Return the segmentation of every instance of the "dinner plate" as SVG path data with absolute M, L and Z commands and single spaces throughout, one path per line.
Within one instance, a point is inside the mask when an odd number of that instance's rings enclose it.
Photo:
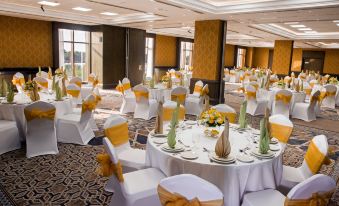
M 253 149 L 251 150 L 251 154 L 257 157 L 264 158 L 273 158 L 275 155 L 275 153 L 269 150 L 267 154 L 262 154 L 260 153 L 258 148 Z
M 240 155 L 236 155 L 238 156 L 236 157 L 238 161 L 246 163 L 250 163 L 254 161 L 254 158 L 251 156 L 243 154 L 238 154 Z
M 190 125 L 195 125 L 196 123 L 197 122 L 192 120 L 189 120 L 185 121 L 185 124 Z
M 167 138 L 156 138 L 152 141 L 156 144 L 162 144 L 167 143 Z
M 185 150 L 183 145 L 179 144 L 177 144 L 176 143 L 175 148 L 170 148 L 166 142 L 161 148 L 163 151 L 174 153 L 181 152 Z
M 228 163 L 233 163 L 235 162 L 235 158 L 234 157 L 230 155 L 226 158 L 223 158 L 219 157 L 213 152 L 210 156 L 210 158 L 214 161 L 227 164 Z
M 275 144 L 270 144 L 269 146 L 271 151 L 279 151 L 280 150 L 280 146 Z
M 198 158 L 199 157 L 197 153 L 193 153 L 192 151 L 186 151 L 188 152 L 184 152 L 180 154 L 181 157 L 188 160 L 193 160 Z

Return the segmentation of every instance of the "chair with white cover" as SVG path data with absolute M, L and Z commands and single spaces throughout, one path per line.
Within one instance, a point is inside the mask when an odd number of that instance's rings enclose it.
M 230 80 L 230 72 L 228 68 L 225 68 L 224 71 L 224 80 L 225 82 L 229 82 Z
M 95 136 L 89 122 L 92 115 L 92 111 L 96 108 L 96 104 L 94 95 L 89 95 L 85 100 L 82 105 L 82 109 L 81 114 L 72 113 L 63 115 L 58 118 L 56 126 L 57 138 L 59 142 L 68 143 L 72 143 L 81 145 L 85 145 Z
M 172 116 L 177 106 L 177 103 L 173 101 L 166 101 L 163 105 L 163 121 L 167 122 L 172 120 Z M 178 119 L 180 120 L 184 120 L 185 118 L 185 108 L 181 103 L 180 105 Z
M 69 84 L 74 84 L 81 88 L 82 84 L 82 79 L 79 77 L 74 77 L 69 80 Z
M 333 109 L 335 109 L 336 101 L 337 86 L 329 84 L 324 86 L 325 91 L 321 91 L 321 93 L 320 97 L 322 100 L 321 106 Z
M 316 120 L 316 115 L 315 108 L 317 105 L 320 95 L 320 91 L 317 91 L 311 96 L 310 101 L 309 103 L 301 102 L 295 103 L 293 108 L 292 115 L 293 118 L 300 119 L 305 121 L 308 122 Z
M 114 169 L 113 174 L 108 181 L 105 187 L 105 191 L 114 192 L 114 193 L 111 199 L 110 206 L 160 206 L 160 202 L 157 193 L 157 187 L 161 179 L 165 178 L 165 175 L 159 170 L 155 168 L 149 168 L 123 174 L 120 162 L 117 154 L 114 147 L 108 139 L 104 137 L 103 143 L 105 150 L 108 154 L 110 159 L 110 165 L 112 165 Z
M 239 81 L 239 74 L 235 72 L 237 71 L 234 70 L 230 70 L 230 82 L 233 83 L 238 83 Z
M 104 125 L 105 136 L 108 138 L 113 145 L 117 153 L 119 159 L 124 167 L 124 171 L 130 171 L 137 170 L 145 168 L 145 159 L 146 155 L 145 150 L 131 148 L 129 140 L 128 124 L 126 119 L 117 114 L 113 114 L 107 119 Z
M 122 81 L 123 88 L 125 93 L 129 94 L 130 92 L 133 96 L 134 94 L 132 90 L 130 80 L 128 78 L 124 78 Z
M 308 206 L 319 205 L 324 206 L 328 204 L 336 188 L 336 183 L 334 179 L 328 176 L 322 174 L 318 174 L 311 177 L 296 185 L 293 189 L 288 192 L 287 196 L 285 196 L 278 191 L 273 189 L 268 189 L 260 191 L 248 193 L 244 195 L 242 206 L 295 206 L 299 205 Z
M 143 85 L 138 85 L 133 88 L 133 89 L 136 99 L 136 104 L 134 114 L 134 118 L 139 118 L 147 120 L 151 119 L 152 117 L 156 117 L 157 115 L 158 104 L 156 100 L 154 99 L 149 99 L 149 92 L 148 88 Z
M 47 72 L 43 71 L 36 73 L 36 77 L 40 77 L 45 78 L 47 79 L 49 75 L 48 74 Z
M 186 88 L 182 86 L 179 86 L 177 87 L 173 89 L 172 88 L 171 95 L 171 101 L 173 102 L 177 102 L 178 100 L 181 105 L 185 105 L 187 90 Z
M 97 82 L 97 76 L 93 73 L 92 73 L 88 75 L 88 84 L 92 86 L 93 88 L 95 85 L 96 80 Z
M 281 114 L 289 118 L 290 105 L 292 97 L 292 92 L 288 90 L 284 89 L 283 89 L 276 92 L 275 95 L 274 101 L 272 107 L 272 115 L 279 114 Z
M 46 102 L 38 101 L 29 105 L 24 108 L 24 112 L 27 123 L 26 142 L 26 156 L 29 158 L 40 155 L 53 154 L 57 154 L 59 153 L 57 144 L 57 140 L 55 132 L 55 126 L 54 122 L 56 109 L 55 106 Z
M 15 121 L 4 120 L 0 120 L 0 155 L 10 151 L 15 150 L 21 148 L 20 138 L 18 129 Z
M 185 106 L 186 110 L 186 114 L 194 115 L 198 116 L 201 114 L 203 107 L 203 102 L 204 100 L 202 96 L 203 86 L 203 82 L 199 80 L 199 81 L 196 82 L 194 88 L 193 93 L 188 95 L 188 96 L 186 99 Z
M 46 91 L 47 89 L 48 91 L 48 82 L 47 78 L 41 77 L 35 77 L 33 80 L 36 82 L 39 87 Z
M 247 85 L 245 89 L 246 90 L 245 94 L 246 94 L 247 105 L 246 112 L 247 113 L 253 116 L 260 115 L 264 115 L 265 111 L 267 107 L 268 101 L 263 99 L 258 99 L 257 96 L 255 87 L 254 87 L 251 85 Z
M 259 88 L 259 85 L 256 81 L 252 81 L 248 83 L 248 84 L 253 86 L 256 90 L 257 92 Z
M 120 113 L 123 114 L 130 113 L 134 113 L 135 108 L 136 104 L 136 100 L 135 96 L 133 92 L 126 92 L 126 91 L 130 90 L 128 89 L 125 91 L 124 87 L 120 80 L 119 79 L 119 83 L 116 89 L 122 94 L 123 99 L 122 104 L 120 108 Z M 125 84 L 127 85 L 126 87 L 127 89 L 129 84 Z
M 18 72 L 13 76 L 12 82 L 14 86 L 15 85 L 19 93 L 22 93 L 23 91 L 23 87 L 25 83 L 24 75 L 22 73 Z
M 327 139 L 325 135 L 318 135 L 311 140 L 304 158 L 303 162 L 301 166 L 297 168 L 283 165 L 283 172 L 282 179 L 280 187 L 284 191 L 292 188 L 297 184 L 314 175 L 318 173 L 321 168 L 323 164 L 327 164 L 331 162 L 330 161 L 327 156 L 328 152 L 328 144 Z
M 223 104 L 219 104 L 213 107 L 224 117 L 228 117 L 227 118 L 230 123 L 236 123 L 237 114 L 235 109 L 229 106 L 230 105 Z
M 74 107 L 77 105 L 82 103 L 80 92 L 81 92 L 81 88 L 77 85 L 73 83 L 71 83 L 67 85 L 66 90 L 67 93 L 71 98 L 72 103 Z
M 283 150 L 284 150 L 289 139 L 292 133 L 293 129 L 293 122 L 287 117 L 281 114 L 277 114 L 269 117 L 269 121 L 271 136 L 277 139 L 281 145 Z
M 216 186 L 209 182 L 197 176 L 190 174 L 182 174 L 180 175 L 172 176 L 161 180 L 157 189 L 160 201 L 163 206 L 174 205 L 196 205 L 223 206 L 223 194 Z

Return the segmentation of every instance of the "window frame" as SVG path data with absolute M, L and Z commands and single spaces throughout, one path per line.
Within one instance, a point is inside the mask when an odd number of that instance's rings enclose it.
M 151 33 L 146 33 L 145 42 L 145 66 L 144 64 L 146 76 L 147 76 L 147 64 L 146 66 L 147 60 L 147 56 L 148 52 L 146 52 L 152 50 L 152 62 L 151 73 L 151 77 L 155 76 L 154 75 L 155 61 L 155 55 L 156 39 L 156 35 Z M 153 43 L 152 48 L 148 48 L 147 40 L 148 38 L 151 39 L 153 39 Z
M 187 69 L 185 67 L 186 64 L 185 63 L 186 61 L 183 55 L 187 53 L 185 52 L 189 52 L 191 53 L 190 58 L 190 62 L 189 66 L 193 66 L 193 62 L 194 46 L 194 41 L 193 39 L 183 38 L 179 38 L 178 41 L 178 54 L 177 59 L 178 57 L 178 61 L 177 63 L 179 68 Z M 187 43 L 191 43 L 192 45 L 191 49 L 186 49 L 186 47 Z M 182 48 L 182 45 L 184 42 L 185 48 Z M 181 61 L 185 60 L 184 61 L 184 62 Z

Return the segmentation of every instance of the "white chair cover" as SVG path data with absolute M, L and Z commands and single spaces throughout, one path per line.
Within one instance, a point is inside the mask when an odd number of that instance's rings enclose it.
M 18 129 L 15 121 L 1 120 L 0 121 L 0 155 L 7 152 L 21 148 L 20 138 Z
M 292 117 L 295 118 L 303 120 L 308 122 L 316 120 L 316 114 L 315 109 L 318 103 L 318 101 L 316 100 L 312 101 L 313 97 L 315 99 L 319 98 L 320 94 L 320 91 L 317 91 L 317 92 L 313 94 L 311 98 L 310 103 L 306 103 L 302 102 L 298 103 L 295 103 L 294 106 L 292 113 Z
M 73 83 L 71 83 L 66 86 L 66 88 L 67 92 L 70 97 L 71 98 L 73 107 L 77 107 L 75 106 L 82 103 L 81 94 L 80 95 L 81 91 L 81 88 L 77 85 Z
M 335 109 L 336 102 L 336 98 L 337 88 L 335 85 L 331 85 L 329 84 L 324 86 L 325 90 L 323 94 L 324 95 L 326 95 L 322 101 L 322 105 L 320 105 L 328 108 Z
M 122 87 L 122 94 L 123 100 L 122 104 L 120 108 L 120 113 L 123 114 L 130 113 L 134 113 L 135 108 L 136 104 L 135 94 L 129 89 L 128 88 L 125 92 L 123 85 L 119 79 L 119 85 L 121 89 Z M 130 85 L 129 82 L 125 83 L 126 85 L 125 87 L 129 85 Z M 126 82 L 129 79 L 125 78 L 126 79 L 128 79 L 124 82 Z
M 281 145 L 282 149 L 284 150 L 292 132 L 294 126 L 292 121 L 290 119 L 283 115 L 279 114 L 275 115 L 273 115 L 269 117 L 269 122 L 271 125 L 271 135 L 278 140 Z
M 124 78 L 122 81 L 123 86 L 124 88 L 124 92 L 127 93 L 133 93 L 131 86 L 130 81 L 128 78 Z
M 146 206 L 150 205 L 155 206 L 160 206 L 160 202 L 156 190 L 156 188 L 159 183 L 161 179 L 165 178 L 164 174 L 159 170 L 155 168 L 149 168 L 123 174 L 124 181 L 120 183 L 115 174 L 111 176 L 105 188 L 106 191 L 115 192 L 111 199 L 110 206 Z M 114 147 L 108 139 L 104 137 L 103 141 L 104 147 L 106 151 L 109 155 L 113 163 L 116 164 L 120 161 Z
M 179 97 L 180 100 L 180 96 L 183 97 L 184 95 L 183 101 L 180 102 L 184 105 L 185 103 L 186 98 L 187 90 L 186 88 L 182 86 L 179 86 L 175 88 L 171 91 L 171 101 L 174 101 L 175 99 L 175 97 Z
M 47 78 L 41 77 L 35 77 L 34 79 L 40 88 L 41 88 L 46 91 L 47 89 L 48 91 L 49 85 Z
M 20 83 L 25 83 L 24 75 L 22 73 L 18 72 L 13 76 L 13 79 L 17 79 L 18 80 L 22 79 L 22 82 Z M 21 84 L 15 84 L 16 87 L 19 93 L 22 93 L 23 91 L 23 85 Z
M 42 71 L 39 73 L 40 72 L 36 73 L 36 77 L 41 77 L 47 79 L 48 77 L 48 73 L 44 71 Z
M 186 109 L 186 114 L 194 115 L 199 116 L 201 113 L 203 109 L 203 100 L 204 100 L 201 95 L 203 88 L 203 82 L 199 80 L 199 81 L 196 82 L 192 95 L 190 93 L 186 99 L 185 105 Z
M 268 102 L 267 100 L 259 99 L 258 99 L 256 94 L 257 92 L 255 88 L 251 85 L 247 85 L 245 89 L 246 91 L 247 107 L 246 112 L 251 115 L 254 116 L 259 115 L 263 115 L 265 112 Z M 256 96 L 253 96 L 254 95 Z
M 288 90 L 283 89 L 276 92 L 274 100 L 272 107 L 272 115 L 279 114 L 281 114 L 289 118 L 290 104 L 291 104 L 292 96 L 292 92 Z M 284 99 L 279 99 L 279 97 L 281 97 Z
M 134 87 L 133 90 L 135 92 L 136 100 L 136 105 L 134 113 L 134 118 L 139 118 L 147 120 L 151 119 L 152 117 L 156 117 L 157 115 L 158 102 L 154 99 L 149 99 L 149 93 L 148 88 L 142 85 L 138 85 Z
M 55 106 L 49 103 L 38 101 L 26 106 L 24 110 L 27 123 L 26 144 L 26 156 L 29 158 L 40 155 L 53 154 L 57 154 L 59 153 L 57 145 L 57 139 L 55 133 L 54 121 L 55 113 Z M 35 111 L 41 113 L 51 112 L 52 113 L 50 117 L 45 117 L 40 115 L 37 115 L 41 117 L 36 117 L 30 118 L 30 113 Z
M 79 77 L 74 77 L 69 80 L 69 84 L 74 84 L 81 88 L 82 84 L 82 79 Z
M 78 114 L 72 113 L 61 116 L 58 118 L 56 127 L 57 129 L 57 137 L 59 142 L 68 143 L 72 143 L 76 144 L 85 145 L 95 136 L 91 127 L 89 121 L 92 116 L 92 109 L 85 109 L 87 104 L 95 105 L 95 98 L 93 95 L 89 95 L 85 100 L 82 106 L 82 110 L 80 115 Z

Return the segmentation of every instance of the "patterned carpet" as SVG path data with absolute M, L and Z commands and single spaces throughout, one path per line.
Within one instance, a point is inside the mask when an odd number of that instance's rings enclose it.
M 0 205 L 95 205 L 108 205 L 112 194 L 103 191 L 107 179 L 96 175 L 95 170 L 97 166 L 95 155 L 103 151 L 102 142 L 103 131 L 102 129 L 105 119 L 114 113 L 118 113 L 118 109 L 121 103 L 121 99 L 116 93 L 107 91 L 103 93 L 103 99 L 95 113 L 95 118 L 99 128 L 95 138 L 86 146 L 81 146 L 69 144 L 58 144 L 60 155 L 51 155 L 41 156 L 29 159 L 25 158 L 25 148 L 21 149 L 4 154 L 0 156 Z M 331 164 L 322 168 L 321 173 L 327 174 L 337 178 L 339 173 L 339 165 L 338 161 L 339 151 L 339 134 L 334 132 L 317 129 L 296 124 L 291 139 L 289 140 L 287 149 L 284 155 L 284 164 L 296 167 L 300 165 L 310 140 L 314 136 L 320 134 L 324 134 L 328 137 L 329 145 L 334 148 L 335 154 L 331 156 L 332 162 Z M 132 147 L 144 148 L 147 141 L 147 134 L 153 129 L 154 123 L 154 119 L 149 121 L 139 120 L 133 120 L 132 115 L 130 114 L 124 116 L 128 119 L 130 140 Z M 339 115 L 333 112 L 329 115 L 323 113 L 324 117 L 333 120 L 333 124 L 338 124 Z M 259 117 L 249 117 L 249 122 L 254 127 L 258 127 Z M 339 205 L 339 192 L 337 191 L 331 204 L 332 206 Z M 186 118 L 193 119 L 192 115 Z

